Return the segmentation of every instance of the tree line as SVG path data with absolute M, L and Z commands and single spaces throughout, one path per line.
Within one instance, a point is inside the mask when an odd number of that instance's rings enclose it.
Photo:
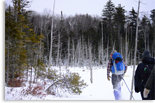
M 67 16 L 63 15 L 63 9 L 59 16 L 59 14 L 51 15 L 51 11 L 45 10 L 44 14 L 40 14 L 34 11 L 29 11 L 25 9 L 28 7 L 30 2 L 27 0 L 12 0 L 14 6 L 6 6 L 5 11 L 5 66 L 6 74 L 7 78 L 13 78 L 18 77 L 24 73 L 23 71 L 27 70 L 27 74 L 29 72 L 29 68 L 35 67 L 35 72 L 38 76 L 42 75 L 44 71 L 46 72 L 48 71 L 44 68 L 51 62 L 52 66 L 78 66 L 80 67 L 85 66 L 105 66 L 108 61 L 110 52 L 114 49 L 121 53 L 123 57 L 125 62 L 129 65 L 133 65 L 134 50 L 135 44 L 136 26 L 137 24 L 139 29 L 138 34 L 137 59 L 137 63 L 139 62 L 142 56 L 143 51 L 147 49 L 150 50 L 151 54 L 153 55 L 155 43 L 155 9 L 151 10 L 148 18 L 145 14 L 136 24 L 137 12 L 132 8 L 128 15 L 127 12 L 121 4 L 117 6 L 110 0 L 105 4 L 103 4 L 102 16 L 92 16 L 88 14 L 77 14 L 73 16 Z M 49 59 L 49 54 L 52 57 L 50 62 Z M 51 32 L 52 25 L 54 30 Z M 50 48 L 52 48 L 52 52 L 50 53 Z M 51 23 L 53 18 L 53 24 Z M 50 39 L 52 35 L 52 40 Z

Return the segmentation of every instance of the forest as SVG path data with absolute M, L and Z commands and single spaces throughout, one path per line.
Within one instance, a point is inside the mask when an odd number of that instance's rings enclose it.
M 135 43 L 136 29 L 137 24 L 138 26 L 138 38 L 136 56 L 136 63 L 139 63 L 141 61 L 144 50 L 148 49 L 153 57 L 155 49 L 155 9 L 151 10 L 149 16 L 147 15 L 138 18 L 138 23 L 136 22 L 137 16 L 137 12 L 133 7 L 128 13 L 121 4 L 116 5 L 110 0 L 108 0 L 106 4 L 103 5 L 102 15 L 98 16 L 92 16 L 88 14 L 77 14 L 73 16 L 67 16 L 63 14 L 63 9 L 60 14 L 55 14 L 53 15 L 51 10 L 45 10 L 44 14 L 40 14 L 34 11 L 30 11 L 25 9 L 30 5 L 28 0 L 12 0 L 14 6 L 6 5 L 5 8 L 5 83 L 9 85 L 9 79 L 14 78 L 26 76 L 28 79 L 30 73 L 32 77 L 32 66 L 35 71 L 35 79 L 30 81 L 36 81 L 36 78 L 39 78 L 45 75 L 45 71 L 47 73 L 46 77 L 53 79 L 56 74 L 54 70 L 47 70 L 46 67 L 56 66 L 61 68 L 61 66 L 69 67 L 98 66 L 107 66 L 111 51 L 115 49 L 122 54 L 124 60 L 127 65 L 133 65 Z

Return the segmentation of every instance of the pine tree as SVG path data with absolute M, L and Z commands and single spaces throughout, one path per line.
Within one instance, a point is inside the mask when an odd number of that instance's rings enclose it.
M 140 23 L 141 35 L 144 42 L 142 42 L 140 41 L 141 43 L 138 44 L 141 44 L 140 48 L 139 48 L 139 51 L 142 48 L 143 50 L 140 51 L 149 50 L 148 44 L 149 44 L 149 29 L 150 27 L 149 27 L 149 19 L 144 15 L 144 17 L 142 18 L 141 24 Z M 144 44 L 142 45 L 142 44 Z M 145 45 L 143 46 L 143 45 Z
M 136 13 L 133 7 L 131 11 L 129 11 L 129 18 L 128 16 L 130 23 L 129 21 L 130 25 L 129 23 L 130 27 L 129 40 L 130 40 L 129 45 L 129 50 L 130 48 L 129 52 L 130 50 L 131 60 L 131 65 L 133 62 L 133 55 L 134 53 L 133 49 L 134 51 L 135 42 L 136 28 L 137 22 L 136 24 L 137 15 L 137 11 Z
M 5 58 L 6 62 L 5 60 L 5 65 L 6 69 L 5 67 L 6 73 L 5 71 L 6 75 L 6 79 L 5 77 L 7 86 L 8 86 L 9 75 L 12 73 L 10 73 L 11 69 L 10 67 L 11 67 L 10 63 L 11 65 L 10 56 L 10 50 L 11 52 L 10 48 L 12 43 L 10 43 L 12 38 L 14 37 L 14 33 L 18 32 L 17 31 L 15 28 L 16 22 L 14 20 L 12 13 L 13 13 L 11 7 L 10 5 L 6 10 L 5 13 Z M 12 76 L 14 77 L 14 73 Z
M 29 21 L 29 15 L 28 17 L 29 12 L 27 12 L 24 8 L 28 5 L 29 1 L 23 0 L 13 0 L 13 7 L 8 7 L 10 8 L 6 9 L 5 21 L 6 25 L 5 24 L 6 34 L 5 32 L 6 40 L 6 52 L 8 52 L 8 54 L 6 56 L 7 60 L 8 60 L 6 64 L 8 65 L 6 69 L 8 71 L 7 74 L 7 79 L 9 78 L 13 78 L 22 77 L 23 73 L 23 72 L 26 68 L 25 69 L 25 65 L 28 65 L 28 60 L 31 59 L 27 54 L 29 54 L 28 52 L 29 46 L 33 51 L 33 48 L 37 45 L 30 45 L 33 44 L 38 44 L 43 37 L 43 35 L 41 35 L 37 36 L 34 32 L 31 25 Z M 9 69 L 9 67 L 10 66 L 13 68 Z M 32 58 L 33 60 L 34 62 L 34 58 Z M 33 46 L 33 47 L 32 49 L 31 47 Z M 31 57 L 33 57 L 32 55 Z M 8 85 L 8 82 L 7 83 Z
M 102 12 L 103 12 L 102 16 L 103 22 L 106 22 L 107 26 L 105 29 L 107 29 L 107 33 L 108 37 L 110 40 L 109 44 L 110 42 L 110 46 L 114 45 L 113 29 L 113 21 L 115 10 L 115 6 L 111 0 L 109 0 L 105 6 L 105 7 Z
M 123 50 L 122 46 L 123 48 L 122 44 L 124 44 L 123 41 L 123 40 L 125 36 L 124 35 L 124 31 L 125 17 L 125 9 L 124 11 L 123 6 L 122 8 L 120 3 L 117 8 L 116 6 L 116 12 L 114 14 L 114 19 L 117 31 L 117 38 L 118 36 L 117 40 L 118 44 L 117 42 L 118 46 L 117 44 L 118 47 L 116 48 L 119 48 L 119 51 L 122 55 L 122 48 Z
M 151 11 L 151 15 L 150 16 L 152 21 L 153 33 L 154 37 L 153 42 L 153 52 L 155 49 L 154 50 L 155 46 L 155 9 L 154 9 L 152 10 Z

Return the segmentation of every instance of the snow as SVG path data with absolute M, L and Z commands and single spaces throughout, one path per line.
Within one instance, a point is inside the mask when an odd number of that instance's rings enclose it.
M 90 82 L 90 71 L 88 68 L 84 67 L 83 68 L 73 67 L 74 68 L 69 67 L 69 70 L 72 72 L 80 73 L 79 74 L 83 80 L 87 83 L 88 86 L 82 90 L 84 91 L 79 95 L 72 95 L 67 93 L 62 94 L 61 98 L 60 96 L 47 95 L 45 96 L 34 96 L 30 95 L 24 96 L 26 95 L 21 95 L 21 88 L 25 88 L 26 90 L 26 87 L 15 87 L 17 88 L 7 87 L 5 85 L 5 100 L 115 100 L 114 97 L 113 92 L 112 85 L 111 81 L 108 81 L 107 78 L 107 72 L 106 67 L 102 68 L 103 67 L 93 67 L 93 83 Z M 128 66 L 128 69 L 124 77 L 124 79 L 126 83 L 130 90 L 131 90 L 131 84 L 133 68 L 132 66 Z M 129 100 L 130 98 L 130 93 L 123 80 L 121 81 L 122 91 L 122 100 Z M 135 91 L 133 91 L 133 96 L 135 100 L 141 100 L 141 98 L 140 93 L 135 93 Z

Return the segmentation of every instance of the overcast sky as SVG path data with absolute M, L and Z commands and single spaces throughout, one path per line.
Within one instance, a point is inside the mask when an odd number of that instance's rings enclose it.
M 108 0 L 55 0 L 55 8 L 54 12 L 57 14 L 61 14 L 61 10 L 63 13 L 63 14 L 68 16 L 70 15 L 74 16 L 76 14 L 84 14 L 88 13 L 90 15 L 96 15 L 101 16 L 102 11 Z M 29 9 L 36 11 L 40 13 L 43 13 L 45 9 L 53 11 L 53 6 L 54 0 L 32 0 L 31 7 Z M 137 13 L 138 7 L 138 0 L 112 0 L 112 1 L 116 7 L 118 4 L 122 4 L 120 5 L 125 6 L 124 9 L 128 11 L 130 11 L 133 6 L 135 10 Z M 142 0 L 140 1 L 146 4 L 142 4 L 141 2 L 140 8 L 140 12 L 143 12 L 139 15 L 142 15 L 142 13 L 147 15 L 149 14 L 151 10 L 155 9 L 155 0 Z M 6 0 L 4 1 L 8 4 L 12 1 L 10 0 Z

